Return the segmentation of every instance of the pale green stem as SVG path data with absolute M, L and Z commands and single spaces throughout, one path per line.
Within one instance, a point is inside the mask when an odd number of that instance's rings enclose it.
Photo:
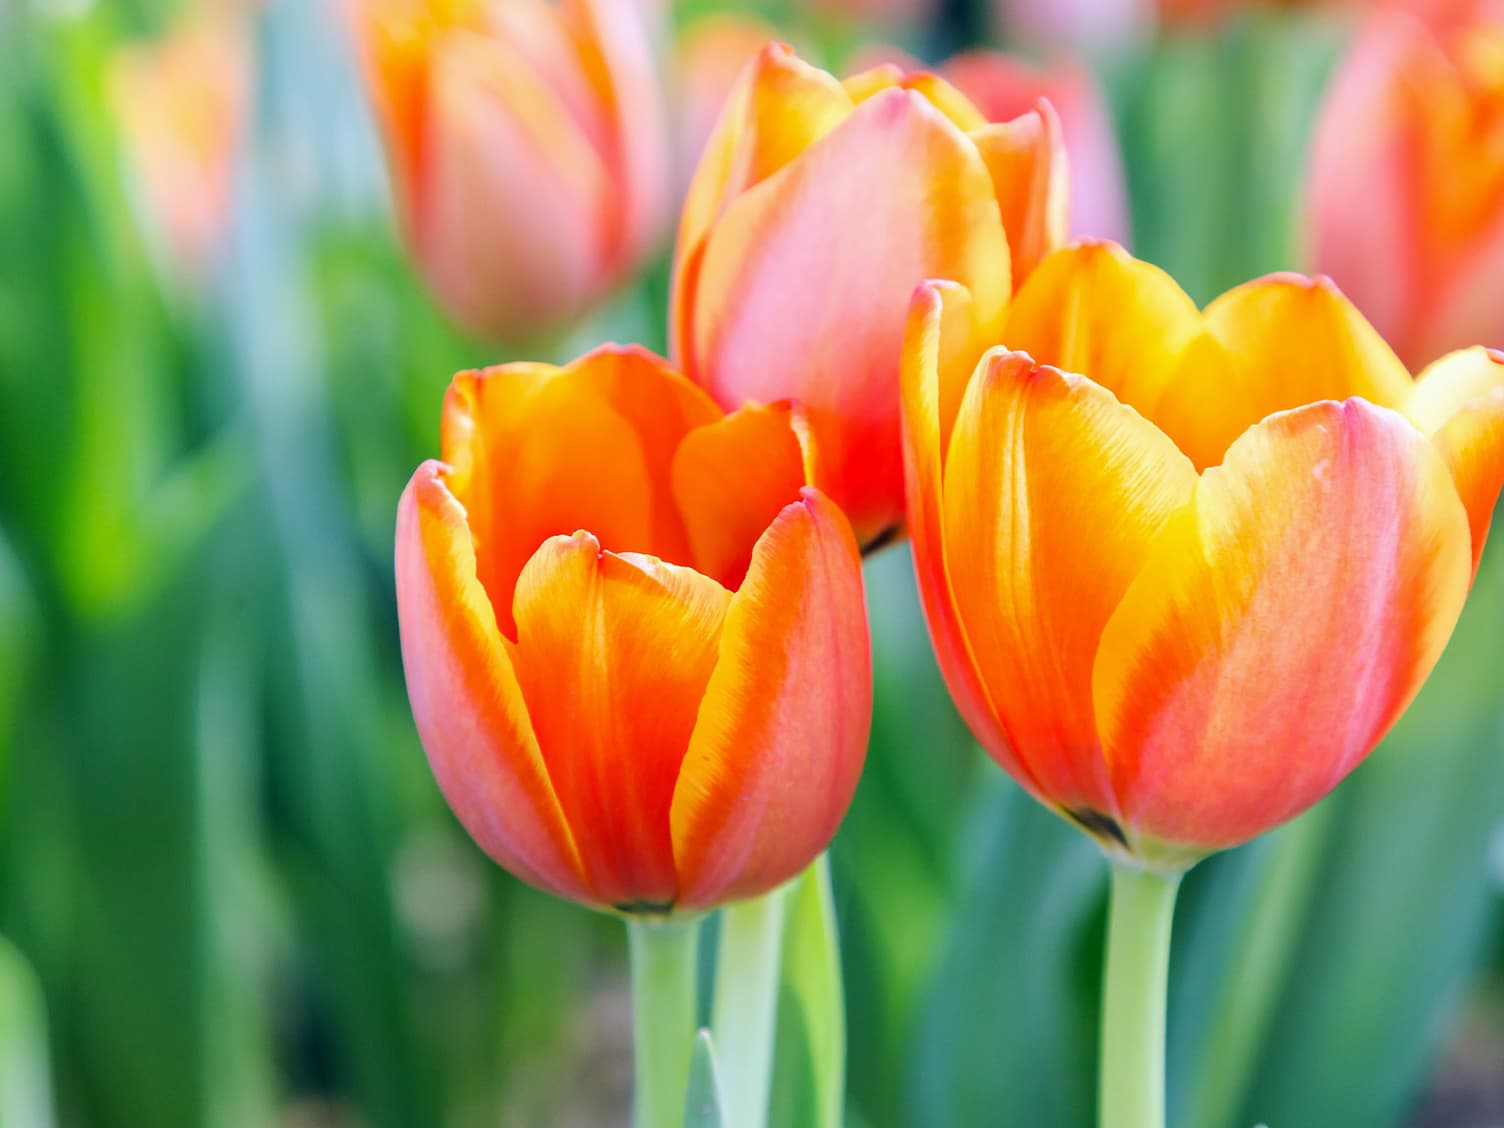
M 785 914 L 785 888 L 781 887 L 758 898 L 729 906 L 722 911 L 712 1016 L 712 1038 L 719 1061 L 725 1128 L 765 1128 L 772 1068 Z
M 1171 924 L 1181 874 L 1162 874 L 1113 863 L 1104 992 L 1099 1089 L 1099 1128 L 1163 1128 L 1165 1121 L 1165 1027 Z
M 634 1051 L 634 1125 L 638 1128 L 674 1128 L 683 1120 L 696 1027 L 696 959 L 699 919 L 630 918 L 628 924 L 631 971 Z

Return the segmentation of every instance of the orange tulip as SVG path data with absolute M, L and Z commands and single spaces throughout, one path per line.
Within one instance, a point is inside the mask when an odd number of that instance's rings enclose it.
M 370 86 L 383 132 L 405 236 L 426 279 L 450 314 L 473 331 L 513 339 L 532 337 L 583 313 L 633 270 L 656 247 L 670 202 L 666 130 L 645 15 L 633 0 L 356 0 Z
M 724 416 L 704 393 L 643 349 L 606 346 L 563 368 L 525 362 L 457 375 L 445 399 L 440 461 L 424 462 L 401 497 L 396 538 L 396 581 L 404 667 L 418 731 L 443 794 L 479 845 L 511 873 L 563 897 L 628 913 L 702 909 L 769 890 L 798 873 L 825 847 L 847 808 L 864 759 L 871 703 L 871 674 L 859 555 L 848 522 L 831 501 L 807 483 L 811 457 L 801 416 L 787 405 L 749 408 Z
M 942 670 L 971 728 L 993 757 L 1037 798 L 1093 833 L 1110 852 L 1169 869 L 1258 835 L 1315 803 L 1365 757 L 1411 700 L 1445 645 L 1465 599 L 1504 475 L 1504 355 L 1478 348 L 1449 355 L 1415 379 L 1330 282 L 1283 274 L 1247 283 L 1199 310 L 1167 275 L 1110 244 L 1081 244 L 1046 258 L 1018 293 L 997 347 L 982 354 L 968 293 L 955 283 L 925 284 L 915 295 L 904 352 L 903 399 L 911 535 L 923 601 Z
M 955 278 L 970 288 L 979 320 L 998 329 L 1012 286 L 1064 237 L 1067 204 L 1060 128 L 1048 104 L 1009 122 L 994 125 L 943 80 L 928 74 L 906 75 L 896 65 L 876 68 L 842 82 L 796 58 L 786 47 L 771 44 L 745 73 L 717 127 L 689 191 L 679 231 L 672 309 L 673 350 L 684 371 L 725 406 L 794 396 L 805 404 L 820 442 L 825 488 L 850 516 L 862 543 L 872 543 L 902 526 L 903 506 L 897 384 L 904 309 L 913 287 L 926 277 Z
M 1419 364 L 1475 341 L 1504 347 L 1504 7 L 1472 3 L 1432 3 L 1425 12 L 1398 8 L 1376 14 L 1353 43 L 1327 95 L 1315 132 L 1309 182 L 1309 205 L 1315 262 L 1338 281 L 1408 363 Z
M 109 90 L 124 149 L 149 233 L 157 240 L 165 265 L 191 281 L 209 272 L 223 252 L 228 233 L 234 160 L 246 115 L 250 91 L 250 68 L 244 27 L 229 13 L 195 19 L 157 43 L 122 46 L 110 63 Z
M 767 44 L 779 38 L 777 30 L 767 22 L 744 12 L 719 10 L 695 20 L 683 29 L 675 42 L 676 74 L 676 146 L 675 161 L 680 187 L 686 191 L 716 123 L 743 70 Z

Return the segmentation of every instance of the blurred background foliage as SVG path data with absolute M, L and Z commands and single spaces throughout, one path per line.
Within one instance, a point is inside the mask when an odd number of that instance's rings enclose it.
M 414 464 L 437 451 L 438 402 L 452 372 L 510 355 L 452 329 L 417 281 L 395 238 L 380 155 L 333 4 L 272 0 L 248 13 L 251 96 L 235 149 L 227 215 L 209 261 L 195 271 L 172 262 L 128 172 L 108 76 L 114 51 L 183 17 L 168 0 L 3 0 L 0 13 L 0 1124 L 16 1126 L 619 1124 L 629 1084 L 624 949 L 616 922 L 549 899 L 499 872 L 473 847 L 437 795 L 407 712 L 397 647 L 390 558 L 394 503 Z M 1193 871 L 1176 927 L 1171 990 L 1171 1120 L 1184 1128 L 1498 1124 L 1504 1117 L 1503 700 L 1504 570 L 1495 547 L 1444 662 L 1397 732 L 1330 800 L 1293 825 Z M 1089 1124 L 1107 869 L 1082 837 L 1035 806 L 976 751 L 934 671 L 905 549 L 869 563 L 878 692 L 870 764 L 832 855 L 849 1012 L 849 1122 L 860 1127 Z M 1135 252 L 1167 268 L 1202 302 L 1245 277 L 1304 264 L 1295 200 L 1314 105 L 1343 34 L 1336 19 L 1286 9 L 1120 46 L 1097 60 L 1125 153 Z M 952 0 L 929 19 L 882 30 L 787 5 L 763 14 L 832 63 L 880 37 L 931 60 L 993 36 L 984 10 Z M 664 346 L 663 262 L 548 351 L 558 360 L 607 337 Z M 775 1123 L 801 1124 L 801 1013 L 783 1011 Z

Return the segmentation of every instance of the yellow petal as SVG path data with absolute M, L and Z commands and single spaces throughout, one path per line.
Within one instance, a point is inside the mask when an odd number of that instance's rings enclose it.
M 1504 477 L 1504 352 L 1475 347 L 1448 355 L 1424 370 L 1405 406 L 1405 414 L 1435 445 L 1446 461 L 1469 517 L 1475 572 L 1482 553 Z
M 1024 353 L 991 353 L 973 378 L 955 425 L 944 469 L 943 516 L 947 566 L 952 592 L 981 676 L 1031 778 L 1047 799 L 1087 822 L 1094 816 L 1117 817 L 1116 801 L 1097 737 L 1091 675 L 1102 629 L 1142 564 L 1152 539 L 1195 488 L 1196 471 L 1168 437 L 1101 387 L 1082 377 L 1035 365 Z

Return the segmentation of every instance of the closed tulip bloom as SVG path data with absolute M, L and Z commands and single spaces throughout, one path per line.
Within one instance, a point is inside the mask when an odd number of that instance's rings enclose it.
M 1067 213 L 1064 152 L 1054 112 L 1045 104 L 1009 122 L 991 123 L 944 80 L 886 65 L 841 81 L 800 61 L 786 47 L 771 44 L 745 72 L 713 134 L 690 189 L 679 229 L 672 306 L 673 351 L 684 372 L 726 406 L 794 397 L 806 405 L 822 456 L 822 484 L 847 513 L 864 545 L 897 531 L 903 520 L 902 461 L 899 438 L 898 371 L 906 304 L 914 286 L 927 277 L 952 277 L 968 287 L 978 322 L 997 332 L 1012 289 L 1064 236 Z
M 529 339 L 579 316 L 634 270 L 653 249 L 664 228 L 670 193 L 666 129 L 644 11 L 634 0 L 362 0 L 358 15 L 370 84 L 387 151 L 402 228 L 420 269 L 447 312 L 472 331 L 506 339 Z
M 419 467 L 400 502 L 396 543 L 396 582 L 404 668 L 417 728 L 440 788 L 465 827 L 490 857 L 525 881 L 578 902 L 630 912 L 696 910 L 763 892 L 794 876 L 825 847 L 847 808 L 863 763 L 871 704 L 871 675 L 859 553 L 847 521 L 831 501 L 807 484 L 810 455 L 800 417 L 785 404 L 723 414 L 704 393 L 644 350 L 607 346 L 567 366 L 515 364 L 457 375 L 445 399 L 442 458 Z
M 1328 280 L 1276 275 L 1232 289 L 1201 312 L 1167 275 L 1110 244 L 1081 244 L 1046 258 L 1017 295 L 997 347 L 978 356 L 969 295 L 955 283 L 927 284 L 915 294 L 905 348 L 903 394 L 911 531 L 923 602 L 943 672 L 972 730 L 993 757 L 1036 798 L 1086 828 L 1112 855 L 1169 871 L 1266 831 L 1317 802 L 1368 754 L 1412 699 L 1443 649 L 1465 600 L 1504 474 L 1504 354 L 1476 348 L 1448 355 L 1413 380 L 1391 350 Z
M 1373 15 L 1349 50 L 1327 94 L 1314 135 L 1308 186 L 1309 222 L 1317 268 L 1330 274 L 1409 364 L 1423 364 L 1447 351 L 1475 343 L 1504 347 L 1504 7 L 1474 1 L 1390 9 Z
M 682 30 L 675 40 L 676 79 L 675 162 L 681 188 L 685 192 L 716 123 L 743 70 L 768 43 L 778 41 L 778 31 L 768 22 L 741 11 L 716 11 L 696 19 Z

